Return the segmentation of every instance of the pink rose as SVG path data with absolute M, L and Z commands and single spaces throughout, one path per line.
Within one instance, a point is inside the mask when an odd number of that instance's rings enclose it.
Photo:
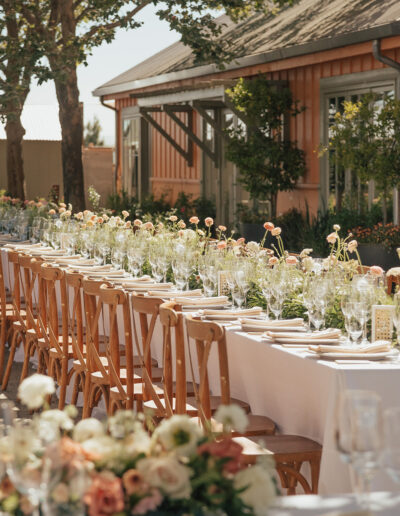
M 95 476 L 88 491 L 84 496 L 84 501 L 88 508 L 89 516 L 108 516 L 123 511 L 124 507 L 124 497 L 121 480 L 113 474 L 109 472 L 103 472 Z
M 207 217 L 204 222 L 207 227 L 211 227 L 214 223 L 214 222 L 213 218 L 209 217 Z
M 295 256 L 288 256 L 286 259 L 286 264 L 291 265 L 296 265 L 298 261 L 297 257 Z
M 379 266 L 378 266 L 375 265 L 370 267 L 370 273 L 375 276 L 382 276 L 384 274 L 384 270 Z
M 274 236 L 278 236 L 280 235 L 282 230 L 281 229 L 280 227 L 275 227 L 271 230 L 271 234 Z
M 221 250 L 226 248 L 226 241 L 219 241 L 217 244 L 217 248 Z
M 150 493 L 150 495 L 143 498 L 136 504 L 132 511 L 132 514 L 138 514 L 136 515 L 146 514 L 147 512 L 156 510 L 161 503 L 163 498 L 159 490 L 155 488 L 153 488 Z
M 192 216 L 189 220 L 190 223 L 197 225 L 199 222 L 199 218 L 196 216 Z
M 186 225 L 184 221 L 182 220 L 181 219 L 178 223 L 178 227 L 181 229 L 185 229 L 186 227 Z
M 327 236 L 326 239 L 330 244 L 335 244 L 337 240 L 338 236 L 336 232 L 333 232 Z
M 265 230 L 270 231 L 272 231 L 275 227 L 273 223 L 271 222 L 265 222 L 263 226 Z

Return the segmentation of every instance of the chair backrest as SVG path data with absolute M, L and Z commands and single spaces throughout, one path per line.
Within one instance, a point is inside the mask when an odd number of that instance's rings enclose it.
M 99 371 L 104 379 L 108 380 L 109 376 L 100 358 L 100 347 L 99 340 L 100 334 L 99 321 L 104 315 L 102 308 L 102 304 L 99 298 L 100 294 L 100 289 L 102 285 L 111 286 L 110 283 L 102 280 L 94 280 L 83 278 L 82 282 L 86 332 L 87 358 L 86 362 L 89 372 Z
M 83 298 L 83 274 L 76 271 L 70 271 L 66 270 L 65 275 L 68 303 L 68 326 L 73 348 L 74 358 L 79 360 L 82 367 L 86 370 L 86 363 L 83 352 L 84 342 L 84 318 L 82 298 Z
M 179 305 L 173 302 L 167 302 L 160 305 L 159 309 L 160 319 L 163 330 L 163 377 L 164 399 L 169 400 L 169 404 L 174 413 L 181 414 L 186 413 L 187 390 L 186 377 L 186 364 L 184 332 L 183 314 L 175 310 Z M 173 402 L 173 355 L 175 355 L 175 405 Z M 172 333 L 176 337 L 172 340 Z
M 16 311 L 21 311 L 21 278 L 20 273 L 19 254 L 17 251 L 9 250 L 7 254 L 8 261 L 10 288 L 11 293 L 14 307 Z
M 221 392 L 221 403 L 226 405 L 230 404 L 230 389 L 229 372 L 225 329 L 216 323 L 212 322 L 207 322 L 195 319 L 189 315 L 185 319 L 188 338 L 194 340 L 196 345 L 197 359 L 199 370 L 199 413 L 203 423 L 211 419 L 211 406 L 208 370 L 208 362 L 211 350 L 213 346 L 217 346 L 219 367 Z
M 388 295 L 391 295 L 395 293 L 396 291 L 396 287 L 400 285 L 400 276 L 396 275 L 390 275 L 386 277 L 387 285 L 387 291 Z
M 106 335 L 106 352 L 108 360 L 110 386 L 118 388 L 122 396 L 127 397 L 128 403 L 127 408 L 133 408 L 134 399 L 133 392 L 134 378 L 133 349 L 132 332 L 130 312 L 129 297 L 125 294 L 123 290 L 111 287 L 103 284 L 100 288 L 99 300 L 103 306 L 108 308 L 108 335 Z M 124 335 L 125 341 L 126 373 L 126 395 L 121 381 L 120 373 L 121 369 L 120 358 L 120 333 Z M 118 328 L 118 312 L 119 306 L 122 311 L 122 328 Z
M 3 263 L 2 256 L 0 256 L 0 315 L 2 322 L 4 328 L 5 328 L 5 324 L 4 322 L 6 318 L 7 302 L 7 293 L 4 274 L 3 267 Z
M 46 339 L 47 335 L 49 346 L 57 349 L 58 353 L 68 356 L 68 302 L 64 270 L 46 263 L 42 263 L 40 270 L 40 277 L 44 294 L 46 320 L 44 321 L 42 316 L 43 308 L 40 314 L 42 330 Z M 59 337 L 62 337 L 60 346 L 59 341 Z
M 143 355 L 145 365 L 150 378 L 152 378 L 151 347 L 155 327 L 159 314 L 159 308 L 163 301 L 161 298 L 149 297 L 133 294 L 131 297 L 131 302 L 133 311 L 134 331 L 134 335 L 137 347 L 139 344 L 139 338 L 136 325 L 135 317 L 135 313 L 137 313 L 140 321 L 140 335 L 142 343 L 141 352 Z M 150 315 L 150 323 L 147 321 Z

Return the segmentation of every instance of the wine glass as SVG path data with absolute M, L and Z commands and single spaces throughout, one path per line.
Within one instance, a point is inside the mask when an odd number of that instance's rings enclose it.
M 311 305 L 310 305 L 308 310 L 310 326 L 312 324 L 317 331 L 319 331 L 322 326 L 324 322 L 324 308 L 322 304 L 314 301 Z
M 363 318 L 353 312 L 345 318 L 345 323 L 346 329 L 350 337 L 350 342 L 352 346 L 356 347 L 361 336 L 363 332 L 364 320 Z
M 280 319 L 283 308 L 284 296 L 282 291 L 279 287 L 279 284 L 277 285 L 274 284 L 273 288 L 271 289 L 271 293 L 269 301 L 269 307 L 270 311 L 274 314 L 275 319 Z
M 393 296 L 393 307 L 394 305 L 393 314 L 393 323 L 396 330 L 397 342 L 398 345 L 400 345 L 400 291 Z
M 400 426 L 400 407 L 386 409 L 383 414 L 384 434 L 384 447 L 382 461 L 383 467 L 387 473 L 395 483 L 400 484 L 400 442 L 399 438 Z

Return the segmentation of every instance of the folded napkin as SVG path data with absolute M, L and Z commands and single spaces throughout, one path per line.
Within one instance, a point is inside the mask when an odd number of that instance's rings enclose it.
M 151 278 L 147 276 L 147 279 L 133 278 L 135 279 L 126 279 L 123 284 L 124 287 L 135 287 L 146 288 L 146 287 L 150 288 L 154 286 L 155 285 L 155 281 Z
M 226 296 L 211 297 L 195 296 L 191 297 L 187 296 L 180 296 L 180 295 L 174 298 L 177 303 L 183 306 L 189 305 L 190 306 L 197 306 L 195 305 L 204 306 L 225 305 L 228 301 L 228 297 Z
M 30 241 L 26 241 L 24 242 L 12 243 L 8 243 L 3 246 L 6 248 L 15 248 L 20 249 L 18 248 L 25 249 L 31 249 L 42 247 L 42 244 L 40 243 L 32 244 L 28 242 Z
M 71 268 L 80 270 L 80 272 L 84 272 L 90 274 L 94 272 L 102 272 L 106 273 L 111 272 L 115 272 L 112 266 L 113 265 L 97 266 L 86 266 L 82 264 L 78 263 L 76 265 L 74 264 L 70 264 L 69 267 Z
M 105 278 L 112 277 L 124 277 L 127 273 L 123 270 L 113 270 L 97 271 L 92 272 L 90 269 L 86 271 L 84 271 L 88 276 L 95 277 L 101 277 Z
M 276 338 L 289 340 L 292 339 L 296 340 L 303 339 L 307 341 L 326 339 L 333 340 L 338 340 L 341 335 L 341 330 L 335 329 L 326 329 L 328 330 L 309 332 L 305 332 L 291 331 L 287 332 L 273 331 L 266 331 L 264 335 L 272 339 L 276 339 Z
M 157 297 L 162 295 L 164 297 L 172 298 L 176 298 L 176 296 L 181 297 L 198 297 L 202 296 L 202 290 L 200 289 L 195 289 L 197 290 L 187 291 L 178 291 L 174 290 L 164 291 L 160 290 L 148 291 L 149 296 L 155 296 Z
M 206 316 L 211 315 L 219 315 L 234 316 L 238 317 L 241 315 L 257 315 L 261 313 L 262 313 L 262 308 L 258 307 L 254 307 L 249 309 L 233 310 L 223 310 L 221 313 L 221 310 L 204 309 L 199 312 L 200 314 Z
M 281 332 L 284 331 L 303 332 L 305 328 L 303 319 L 299 318 L 284 320 L 265 320 L 249 319 L 240 317 L 240 321 L 243 330 L 248 331 L 256 330 L 273 331 L 277 331 Z
M 89 261 L 90 263 L 90 260 L 83 259 L 80 254 L 75 254 L 77 255 L 68 256 L 59 258 L 59 263 L 63 263 L 67 264 L 70 263 L 74 263 L 72 264 L 78 263 L 82 264 Z
M 360 346 L 352 347 L 349 346 L 311 345 L 307 348 L 312 351 L 316 353 L 341 353 L 356 354 L 360 353 L 364 354 L 385 352 L 389 352 L 392 348 L 391 343 L 388 341 L 381 340 L 370 344 Z
M 132 281 L 128 281 L 123 283 L 123 286 L 135 289 L 144 291 L 148 291 L 150 289 L 166 291 L 170 290 L 172 286 L 172 283 L 167 283 L 145 282 L 139 282 L 139 283 Z

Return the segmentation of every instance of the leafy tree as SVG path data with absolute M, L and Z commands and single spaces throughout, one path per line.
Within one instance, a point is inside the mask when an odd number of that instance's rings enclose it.
M 83 169 L 81 149 L 83 129 L 82 115 L 79 105 L 79 93 L 76 70 L 78 63 L 86 63 L 87 57 L 93 49 L 103 43 L 113 41 L 117 27 L 132 29 L 138 28 L 142 24 L 136 16 L 149 4 L 157 6 L 157 16 L 169 22 L 170 26 L 181 34 L 181 42 L 192 47 L 197 62 L 208 60 L 220 63 L 232 57 L 229 51 L 218 38 L 222 29 L 210 15 L 209 10 L 221 8 L 225 9 L 231 17 L 239 19 L 247 15 L 251 9 L 267 10 L 270 5 L 277 7 L 292 4 L 295 0 L 273 0 L 269 2 L 262 0 L 133 0 L 40 0 L 18 0 L 18 4 L 30 27 L 34 27 L 41 39 L 50 65 L 50 76 L 54 78 L 59 107 L 59 113 L 62 130 L 62 156 L 65 199 L 79 209 L 83 208 L 84 198 Z
M 96 146 L 104 146 L 104 141 L 100 138 L 101 128 L 99 120 L 96 115 L 91 123 L 90 121 L 86 124 L 85 129 L 84 144 L 86 147 L 92 144 Z
M 30 83 L 33 73 L 41 74 L 42 68 L 37 62 L 40 52 L 39 42 L 34 30 L 26 24 L 24 20 L 16 10 L 14 0 L 0 0 L 0 116 L 5 125 L 7 140 L 7 188 L 11 196 L 25 199 L 26 193 L 22 153 L 22 142 L 25 130 L 21 122 L 21 116 L 24 104 L 30 88 Z
M 226 91 L 235 109 L 246 123 L 227 130 L 229 138 L 226 150 L 226 157 L 238 166 L 240 172 L 239 179 L 254 201 L 267 200 L 271 202 L 271 215 L 276 216 L 277 197 L 278 192 L 292 190 L 298 180 L 305 172 L 304 152 L 296 147 L 296 143 L 285 139 L 283 120 L 285 116 L 295 116 L 300 112 L 288 88 L 278 89 L 270 84 L 262 75 L 250 80 L 240 79 L 234 87 Z
M 383 98 L 373 93 L 369 93 L 356 103 L 345 101 L 343 113 L 336 112 L 334 124 L 330 128 L 330 138 L 329 147 L 323 150 L 331 149 L 335 152 L 331 155 L 338 165 L 351 170 L 364 182 L 374 180 L 375 185 L 382 196 L 382 207 L 384 224 L 387 219 L 387 199 L 392 188 L 400 185 L 400 100 L 387 96 Z

